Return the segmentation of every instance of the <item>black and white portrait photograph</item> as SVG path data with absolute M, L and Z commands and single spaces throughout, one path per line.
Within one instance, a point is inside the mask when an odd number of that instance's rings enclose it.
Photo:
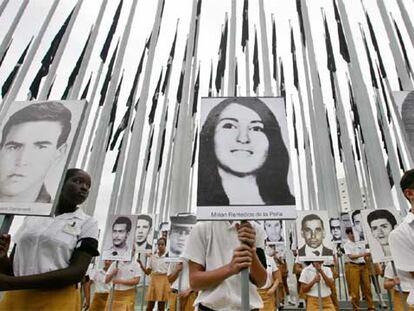
M 412 148 L 414 147 L 414 91 L 399 91 L 397 92 L 393 92 L 393 96 L 394 96 L 397 107 L 401 117 L 403 130 L 406 133 L 407 143 L 409 143 Z
M 363 225 L 362 220 L 361 210 L 355 210 L 350 213 L 352 222 L 352 227 L 355 239 L 355 241 L 360 242 L 365 242 L 365 238 Z
M 169 243 L 167 244 L 168 250 L 169 258 L 179 258 L 184 251 L 186 244 L 186 242 L 194 225 L 196 224 L 197 220 L 196 216 L 191 214 L 185 214 L 183 215 L 171 216 L 170 219 Z
M 134 240 L 137 221 L 137 215 L 109 215 L 108 225 L 105 232 L 104 241 L 104 245 L 102 255 L 102 260 L 107 260 L 130 261 L 134 253 Z
M 150 253 L 152 249 L 153 235 L 154 230 L 153 229 L 153 219 L 151 215 L 145 214 L 139 214 L 137 217 L 136 229 L 135 234 L 135 238 L 136 252 L 141 253 Z
M 298 239 L 298 253 L 300 261 L 311 260 L 322 260 L 331 259 L 333 255 L 333 246 L 329 225 L 328 211 L 298 211 L 298 217 L 296 222 Z
M 392 209 L 371 209 L 367 210 L 363 210 L 361 214 L 367 242 L 368 242 L 372 258 L 374 263 L 388 261 L 392 260 L 390 248 L 388 239 L 391 232 L 400 222 L 400 217 L 397 210 Z
M 341 212 L 340 216 L 341 228 L 341 232 L 342 242 L 344 243 L 348 241 L 348 238 L 346 232 L 346 228 L 352 228 L 352 224 L 351 217 L 350 213 L 346 212 Z
M 295 201 L 288 146 L 288 136 L 284 106 L 282 98 L 234 97 L 230 98 L 202 98 L 200 123 L 197 204 L 197 219 L 272 219 L 289 218 L 287 213 L 291 212 L 295 213 Z
M 0 213 L 5 214 L 38 215 L 46 216 L 51 214 L 54 200 L 57 195 L 62 176 L 69 159 L 71 149 L 77 139 L 76 135 L 83 118 L 84 109 L 86 105 L 86 101 L 48 101 L 38 102 L 28 101 L 26 102 L 13 102 L 0 126 L 1 137 L 0 146 Z
M 271 242 L 283 242 L 285 241 L 284 234 L 284 230 L 283 221 L 279 219 L 277 220 L 264 220 L 263 223 L 263 227 L 265 231 L 266 235 L 266 241 Z
M 334 217 L 329 219 L 329 223 L 330 231 L 332 238 L 332 242 L 335 243 L 341 243 L 342 239 L 341 221 L 340 221 L 339 217 Z

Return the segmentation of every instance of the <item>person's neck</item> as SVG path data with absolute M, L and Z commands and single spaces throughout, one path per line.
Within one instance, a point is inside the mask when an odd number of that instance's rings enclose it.
M 16 195 L 8 195 L 0 193 L 0 201 L 7 202 L 35 202 L 39 195 L 42 185 L 42 184 L 38 186 L 33 186 L 26 190 Z
M 61 198 L 56 209 L 55 216 L 60 215 L 66 213 L 70 213 L 76 211 L 78 208 L 78 206 L 68 202 L 62 198 Z
M 226 171 L 219 167 L 218 170 L 220 176 L 222 180 L 222 185 L 224 190 L 226 194 L 229 199 L 230 204 L 239 204 L 243 205 L 250 204 L 264 204 L 260 194 L 255 175 L 236 176 Z

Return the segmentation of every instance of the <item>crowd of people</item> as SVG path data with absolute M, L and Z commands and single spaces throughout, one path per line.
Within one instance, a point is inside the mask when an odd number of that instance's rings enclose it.
M 336 285 L 341 269 L 338 258 L 345 258 L 344 273 L 353 310 L 360 310 L 360 301 L 365 300 L 369 310 L 375 310 L 372 291 L 372 281 L 378 294 L 378 276 L 384 276 L 383 288 L 390 291 L 394 310 L 413 310 L 414 278 L 414 170 L 407 171 L 401 180 L 401 188 L 412 207 L 400 225 L 383 221 L 387 213 L 375 213 L 367 218 L 375 237 L 381 241 L 384 231 L 389 231 L 389 243 L 381 243 L 384 253 L 391 255 L 392 261 L 383 264 L 373 263 L 365 244 L 359 242 L 361 232 L 346 227 L 347 241 L 334 250 L 332 260 L 301 261 L 301 253 L 307 255 L 306 249 L 295 248 L 291 251 L 295 257 L 292 273 L 296 276 L 298 299 L 293 300 L 293 291 L 288 285 L 289 268 L 286 260 L 288 249 L 279 247 L 286 242 L 280 234 L 283 225 L 281 221 L 268 221 L 263 226 L 254 221 L 236 222 L 227 221 L 215 222 L 199 222 L 193 227 L 187 240 L 185 249 L 179 258 L 171 259 L 167 251 L 168 235 L 165 231 L 161 232 L 155 251 L 133 252 L 131 261 L 97 261 L 91 270 L 90 263 L 93 257 L 98 256 L 98 228 L 96 220 L 86 214 L 78 207 L 87 198 L 91 182 L 89 175 L 80 169 L 69 169 L 66 174 L 54 217 L 28 217 L 13 238 L 14 244 L 10 251 L 10 235 L 3 235 L 0 239 L 0 290 L 4 292 L 0 304 L 0 310 L 80 310 L 83 299 L 85 309 L 94 310 L 134 310 L 137 297 L 136 288 L 148 275 L 149 283 L 145 297 L 147 310 L 223 310 L 241 310 L 242 286 L 241 270 L 248 269 L 249 277 L 248 296 L 251 310 L 272 310 L 298 302 L 298 307 L 304 307 L 308 310 L 318 310 L 321 302 L 324 310 L 340 310 Z M 311 241 L 324 252 L 324 245 L 316 243 L 315 236 L 319 234 L 318 219 L 305 216 L 302 221 L 303 237 Z M 338 224 L 331 221 L 331 229 L 339 234 Z M 360 213 L 353 213 L 352 217 L 356 223 Z M 120 219 L 114 227 L 118 230 Z M 81 295 L 79 283 L 84 289 Z

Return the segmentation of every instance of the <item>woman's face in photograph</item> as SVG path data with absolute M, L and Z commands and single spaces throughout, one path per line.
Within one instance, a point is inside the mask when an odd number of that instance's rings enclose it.
M 269 241 L 275 242 L 280 240 L 281 238 L 281 225 L 279 221 L 278 220 L 274 220 L 272 221 L 264 221 L 264 228 L 267 235 Z
M 265 162 L 268 154 L 269 146 L 269 141 L 264 132 L 264 125 L 260 116 L 253 110 L 235 103 L 226 107 L 221 113 L 215 130 L 214 139 L 214 143 L 215 153 L 220 166 L 229 171 L 236 174 L 250 174 L 260 169 Z

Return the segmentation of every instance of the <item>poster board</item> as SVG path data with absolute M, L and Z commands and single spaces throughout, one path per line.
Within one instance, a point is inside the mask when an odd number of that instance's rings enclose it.
M 59 194 L 63 182 L 62 178 L 67 168 L 74 147 L 78 138 L 80 126 L 83 121 L 85 109 L 87 104 L 86 100 L 69 100 L 59 101 L 16 101 L 11 104 L 0 127 L 0 213 L 3 214 L 47 216 L 52 214 L 55 208 L 54 203 Z
M 332 239 L 332 243 L 337 244 L 341 243 L 342 241 L 342 228 L 341 221 L 339 217 L 332 217 L 330 218 L 329 219 L 329 227 Z
M 168 260 L 171 262 L 175 262 L 180 261 L 180 258 L 184 251 L 186 246 L 186 243 L 193 227 L 194 227 L 197 221 L 196 216 L 192 214 L 183 214 L 185 215 L 170 216 L 170 225 L 169 236 L 167 246 L 169 255 Z
M 148 214 L 137 214 L 137 220 L 135 234 L 135 245 L 137 253 L 151 253 L 153 245 L 154 228 L 154 224 L 152 215 Z
M 296 222 L 296 226 L 298 242 L 298 255 L 300 261 L 321 261 L 333 259 L 333 250 L 334 244 L 332 243 L 332 239 L 329 228 L 329 219 L 327 211 L 320 211 L 314 210 L 312 211 L 298 211 L 298 217 Z
M 284 243 L 285 239 L 285 229 L 284 231 L 285 226 L 283 220 L 278 219 L 276 220 L 271 219 L 267 220 L 261 221 L 266 235 L 266 241 L 269 242 L 280 242 Z
M 289 155 L 287 123 L 283 98 L 275 97 L 247 97 L 213 98 L 201 98 L 201 114 L 199 126 L 200 130 L 199 141 L 197 203 L 197 220 L 253 220 L 276 219 L 296 219 L 296 214 L 292 175 Z
M 390 261 L 392 260 L 391 252 L 389 246 L 389 241 L 388 241 L 390 232 L 402 221 L 397 210 L 389 208 L 391 209 L 368 209 L 361 212 L 364 230 L 369 247 L 373 262 L 376 263 Z
M 349 212 L 342 212 L 340 215 L 341 227 L 342 243 L 346 243 L 348 240 L 348 238 L 346 232 L 345 233 L 346 228 L 352 228 L 352 225 L 351 216 Z
M 104 236 L 102 255 L 102 260 L 129 261 L 132 259 L 135 240 L 135 233 L 138 215 L 108 215 L 107 227 Z

